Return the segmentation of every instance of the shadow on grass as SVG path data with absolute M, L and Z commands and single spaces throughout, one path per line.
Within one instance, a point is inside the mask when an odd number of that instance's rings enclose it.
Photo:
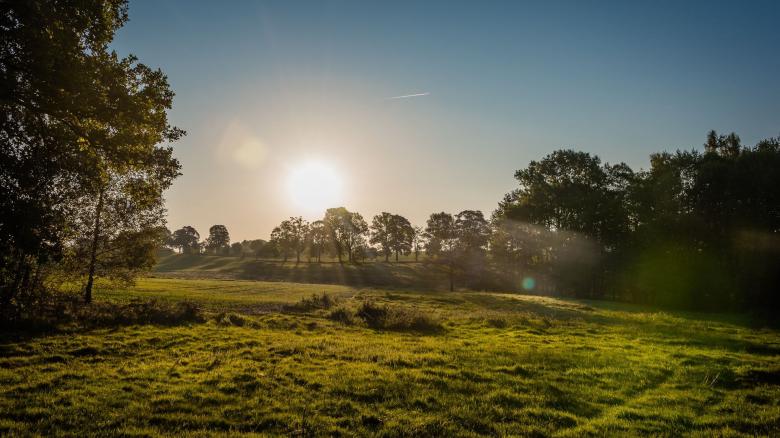
M 198 255 L 168 255 L 162 257 L 154 269 L 154 273 L 183 278 L 228 278 L 246 280 L 271 281 L 317 284 L 335 284 L 356 287 L 387 287 L 441 290 L 448 287 L 448 277 L 440 266 L 430 263 L 406 261 L 394 262 L 339 263 L 330 261 L 318 262 L 293 261 L 241 259 L 236 257 L 229 257 Z
M 80 299 L 66 298 L 53 298 L 39 305 L 37 309 L 11 321 L 4 321 L 0 326 L 0 344 L 10 340 L 16 341 L 49 335 L 102 328 L 114 328 L 133 325 L 150 325 L 171 326 L 205 322 L 206 319 L 199 305 L 190 301 L 168 302 L 157 300 L 135 300 L 128 302 L 97 301 L 87 305 L 81 303 Z

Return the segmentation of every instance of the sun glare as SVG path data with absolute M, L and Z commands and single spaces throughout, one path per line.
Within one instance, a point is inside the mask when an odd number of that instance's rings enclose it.
M 316 213 L 323 212 L 326 208 L 333 207 L 342 202 L 342 180 L 340 176 L 332 167 L 320 162 L 309 162 L 296 167 L 290 172 L 288 179 L 288 189 L 290 198 L 293 204 L 303 212 L 308 213 Z

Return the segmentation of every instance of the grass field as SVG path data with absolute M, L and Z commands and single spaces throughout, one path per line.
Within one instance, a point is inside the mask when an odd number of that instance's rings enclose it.
M 299 264 L 292 260 L 261 259 L 206 255 L 183 255 L 163 253 L 153 271 L 153 275 L 171 278 L 195 279 L 210 278 L 288 282 L 318 284 L 341 284 L 356 287 L 424 288 L 430 290 L 446 290 L 449 286 L 447 273 L 441 266 L 423 261 L 415 262 L 413 258 L 406 257 L 400 262 L 368 261 L 358 264 L 339 263 L 335 260 L 325 259 L 321 263 L 301 261 Z
M 780 434 L 780 334 L 772 329 L 746 326 L 739 317 L 666 313 L 629 306 L 497 293 L 392 291 L 341 286 L 270 282 L 149 278 L 126 290 L 100 290 L 97 300 L 122 301 L 143 298 L 196 301 L 210 317 L 207 322 L 174 326 L 137 325 L 105 329 L 77 330 L 41 335 L 4 334 L 0 342 L 0 435 L 122 435 L 127 436 L 239 434 L 301 435 L 454 436 L 505 435 L 536 436 L 628 435 L 769 436 Z M 356 310 L 366 300 L 438 319 L 443 327 L 436 331 L 384 330 L 337 322 L 328 317 L 332 309 L 295 310 L 285 305 L 322 291 L 337 299 L 336 308 Z

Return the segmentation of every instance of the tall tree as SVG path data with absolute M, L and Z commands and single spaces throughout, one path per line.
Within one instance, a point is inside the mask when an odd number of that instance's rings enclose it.
M 282 227 L 281 225 L 276 227 L 271 231 L 269 243 L 274 246 L 283 258 L 283 262 L 286 263 L 290 254 L 292 251 L 292 237 L 290 234 L 290 229 L 287 227 Z
M 229 253 L 230 241 L 229 233 L 225 225 L 213 225 L 209 230 L 209 236 L 206 241 L 205 245 L 206 249 L 216 255 L 225 254 Z
M 310 257 L 316 257 L 318 263 L 320 263 L 323 250 L 324 250 L 328 240 L 328 236 L 323 220 L 318 220 L 311 223 L 309 227 L 309 232 L 307 241 Z
M 399 254 L 409 254 L 412 248 L 412 244 L 414 237 L 414 229 L 409 221 L 405 217 L 398 215 L 392 215 L 391 220 L 390 234 L 389 235 L 390 248 L 395 254 L 395 259 L 397 263 L 399 259 Z
M 426 249 L 429 256 L 438 256 L 446 249 L 455 237 L 454 220 L 451 214 L 443 212 L 431 214 L 427 221 L 427 225 L 425 231 L 428 241 Z
M 276 243 L 283 255 L 285 262 L 287 259 L 287 254 L 291 253 L 296 255 L 296 263 L 300 263 L 300 255 L 306 249 L 307 239 L 309 232 L 309 224 L 300 217 L 292 217 L 281 222 L 279 226 L 272 231 L 271 241 Z
M 368 225 L 360 214 L 355 212 L 350 212 L 343 207 L 328 209 L 323 220 L 326 229 L 331 243 L 332 244 L 340 262 L 342 262 L 342 256 L 346 253 L 350 263 L 354 260 L 355 251 L 364 244 L 368 229 Z
M 192 226 L 185 226 L 180 229 L 175 231 L 172 236 L 172 246 L 179 248 L 180 252 L 184 254 L 188 254 L 197 253 L 199 250 L 199 245 L 200 235 Z
M 413 250 L 415 257 L 415 261 L 419 261 L 419 256 L 420 252 L 424 249 L 425 245 L 425 233 L 423 229 L 416 225 L 413 229 L 413 233 L 412 240 Z
M 473 254 L 481 254 L 485 250 L 490 234 L 490 228 L 481 211 L 475 210 L 464 210 L 457 214 L 454 221 L 454 232 L 458 240 L 460 245 L 466 253 Z
M 382 212 L 381 214 L 374 216 L 370 228 L 370 243 L 376 246 L 378 246 L 385 258 L 387 262 L 392 251 L 391 237 L 393 233 L 394 223 L 394 219 L 393 215 L 387 212 Z
M 69 241 L 86 241 L 69 233 L 84 229 L 71 221 L 83 221 L 85 209 L 93 214 L 88 240 L 90 248 L 84 255 L 87 272 L 83 298 L 90 300 L 102 242 L 106 241 L 105 231 L 112 235 L 111 224 L 103 221 L 109 195 L 116 192 L 116 179 L 141 178 L 147 194 L 134 193 L 137 199 L 157 200 L 178 174 L 179 164 L 172 156 L 170 148 L 157 145 L 178 139 L 184 133 L 168 124 L 166 111 L 171 108 L 173 95 L 162 72 L 148 68 L 132 56 L 121 58 L 107 48 L 115 32 L 127 19 L 127 2 L 106 0 L 65 5 L 51 1 L 33 2 L 15 1 L 3 2 L 0 13 L 3 36 L 0 51 L 0 87 L 3 91 L 0 131 L 7 147 L 2 148 L 0 163 L 4 193 L 0 202 L 4 223 L 0 229 L 0 241 L 12 245 L 4 254 L 0 273 L 18 271 L 24 279 L 34 265 L 59 258 Z M 12 296 L 20 284 L 1 279 L 6 296 Z M 41 212 L 36 220 L 25 224 L 25 215 Z M 135 208 L 138 214 L 147 214 L 149 209 Z M 154 202 L 143 202 L 151 209 L 158 208 Z
M 458 242 L 454 220 L 452 215 L 444 212 L 431 214 L 428 220 L 425 232 L 428 240 L 427 251 L 429 256 L 433 256 L 438 262 L 446 265 L 448 270 L 449 286 L 449 291 L 454 291 L 454 280 L 458 246 Z

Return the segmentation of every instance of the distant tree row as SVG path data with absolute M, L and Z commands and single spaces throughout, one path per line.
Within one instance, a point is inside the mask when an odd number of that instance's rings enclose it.
M 505 196 L 492 218 L 493 231 L 490 246 L 493 259 L 502 271 L 532 271 L 545 278 L 560 292 L 580 297 L 617 299 L 685 308 L 720 310 L 753 308 L 776 312 L 780 301 L 780 138 L 769 138 L 751 147 L 743 146 L 735 133 L 723 136 L 711 130 L 701 153 L 694 150 L 652 154 L 649 170 L 634 171 L 625 164 L 602 164 L 599 158 L 584 152 L 559 150 L 515 173 L 520 187 Z
M 173 233 L 174 245 L 182 251 L 261 256 L 316 260 L 327 254 L 342 262 L 354 262 L 381 257 L 387 262 L 392 257 L 426 254 L 425 262 L 436 262 L 447 268 L 451 289 L 457 278 L 464 287 L 511 288 L 542 291 L 586 298 L 606 298 L 684 308 L 719 309 L 769 308 L 777 309 L 780 298 L 780 180 L 780 141 L 775 138 L 761 141 L 755 147 L 745 147 L 734 133 L 724 136 L 710 131 L 702 153 L 694 150 L 652 154 L 650 169 L 635 171 L 625 164 L 603 164 L 597 156 L 573 150 L 558 150 L 516 172 L 519 188 L 506 195 L 488 222 L 480 211 L 467 210 L 454 215 L 444 212 L 431 214 L 424 228 L 415 227 L 401 215 L 383 212 L 373 217 L 369 225 L 360 214 L 341 207 L 328 209 L 322 219 L 309 223 L 300 217 L 287 218 L 271 231 L 271 239 L 230 245 L 225 226 L 213 226 L 206 241 L 199 245 L 197 233 L 188 227 Z
M 210 228 L 208 238 L 201 242 L 199 232 L 189 225 L 170 234 L 166 241 L 168 246 L 184 254 L 203 254 L 266 257 L 281 257 L 285 263 L 292 257 L 300 264 L 303 255 L 308 256 L 308 261 L 321 261 L 323 255 L 329 255 L 341 262 L 355 262 L 382 257 L 388 262 L 393 254 L 397 263 L 401 255 L 408 256 L 413 254 L 416 262 L 423 251 L 432 260 L 442 263 L 449 268 L 451 289 L 455 272 L 467 266 L 484 266 L 491 230 L 489 223 L 480 211 L 466 210 L 454 216 L 444 212 L 432 214 L 428 220 L 426 228 L 414 227 L 407 218 L 400 215 L 383 212 L 373 217 L 370 227 L 359 213 L 349 211 L 343 207 L 327 209 L 323 218 L 309 223 L 301 217 L 291 217 L 283 221 L 272 230 L 269 242 L 260 239 L 230 244 L 229 233 L 224 225 L 215 225 Z

